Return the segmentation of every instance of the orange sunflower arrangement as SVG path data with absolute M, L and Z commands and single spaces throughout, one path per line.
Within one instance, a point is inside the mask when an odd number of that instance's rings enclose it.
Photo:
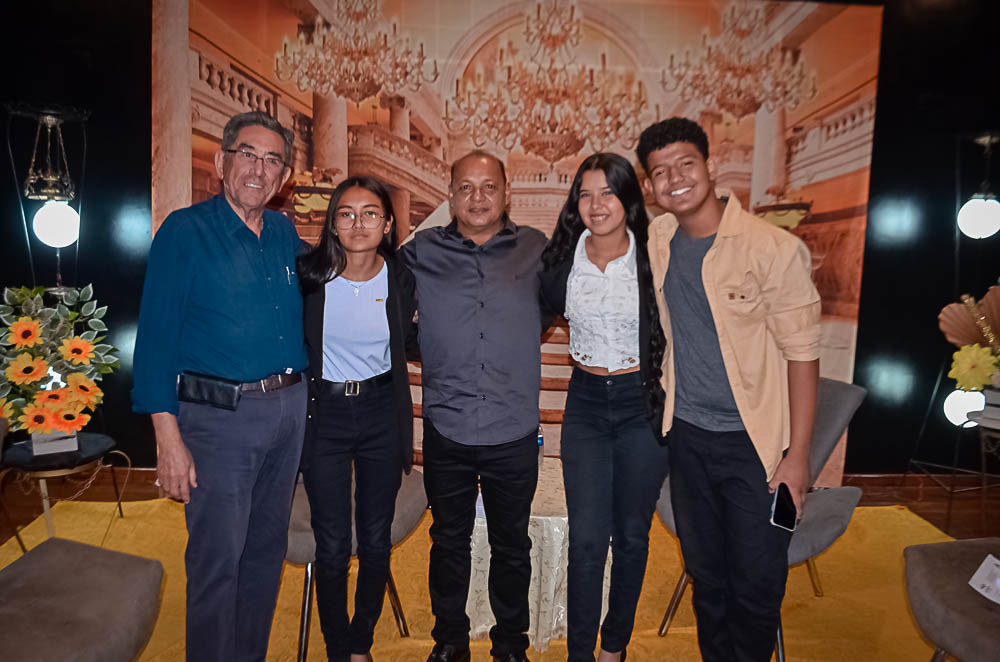
M 55 433 L 72 434 L 82 429 L 90 421 L 90 415 L 103 400 L 103 392 L 97 383 L 120 366 L 116 348 L 104 342 L 108 329 L 103 320 L 108 306 L 99 306 L 93 295 L 93 286 L 81 288 L 5 288 L 0 306 L 0 417 L 8 420 L 11 430 L 24 430 L 30 433 Z

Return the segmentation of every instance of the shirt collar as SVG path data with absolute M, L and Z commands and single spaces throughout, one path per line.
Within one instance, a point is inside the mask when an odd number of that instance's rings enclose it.
M 737 196 L 727 189 L 719 189 L 717 193 L 721 199 L 727 199 L 720 224 L 716 232 L 716 236 L 734 236 L 742 233 L 746 227 L 746 215 Z M 671 238 L 679 225 L 675 216 L 668 212 L 653 219 L 651 225 L 666 232 Z
M 633 275 L 636 271 L 635 248 L 635 240 L 634 235 L 630 229 L 626 228 L 626 232 L 629 240 L 629 245 L 625 254 L 608 262 L 605 269 L 605 272 L 614 265 L 618 265 L 628 273 Z M 586 238 L 592 234 L 589 229 L 584 229 L 577 242 L 574 257 L 574 262 L 579 261 L 583 263 L 589 264 L 595 267 L 587 254 L 585 242 Z
M 504 213 L 501 227 L 498 231 L 495 236 L 507 234 L 516 234 L 517 227 L 509 217 L 508 213 Z M 465 237 L 458 231 L 458 226 L 457 217 L 453 216 L 451 221 L 445 228 L 445 233 L 461 240 L 465 241 Z
M 228 234 L 234 234 L 242 228 L 249 229 L 244 221 L 240 218 L 226 198 L 224 192 L 221 192 L 213 197 L 217 217 L 221 220 L 223 228 Z M 267 218 L 268 217 L 266 208 L 262 214 L 262 234 L 268 225 Z

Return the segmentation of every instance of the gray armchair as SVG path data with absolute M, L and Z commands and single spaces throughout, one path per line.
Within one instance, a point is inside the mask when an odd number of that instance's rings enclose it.
M 1000 648 L 1000 605 L 990 601 L 967 584 L 988 553 L 1000 558 L 1000 538 L 985 538 L 908 546 L 903 550 L 908 603 L 919 627 L 936 648 L 931 662 L 943 662 L 950 657 L 966 662 L 981 662 L 996 661 Z
M 814 557 L 824 551 L 845 532 L 861 494 L 860 488 L 847 486 L 823 489 L 815 489 L 807 494 L 802 518 L 792 536 L 788 553 L 789 566 L 806 562 L 815 595 L 822 598 L 823 593 Z M 811 483 L 815 482 L 867 392 L 863 387 L 821 377 L 819 384 L 817 403 L 809 461 Z M 683 570 L 659 628 L 660 637 L 666 635 L 690 578 Z M 664 483 L 656 510 L 666 526 L 676 535 L 668 478 Z M 785 661 L 782 631 L 779 624 L 777 635 L 777 649 L 779 662 Z

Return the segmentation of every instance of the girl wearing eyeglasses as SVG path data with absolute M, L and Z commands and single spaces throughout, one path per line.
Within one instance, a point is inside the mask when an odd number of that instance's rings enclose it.
M 309 360 L 309 405 L 302 468 L 316 542 L 317 603 L 329 661 L 334 662 L 369 662 L 374 629 L 381 612 L 390 562 L 390 532 L 402 471 L 409 473 L 412 463 L 412 408 L 404 344 L 415 310 L 413 274 L 395 257 L 394 215 L 387 187 L 372 177 L 350 177 L 333 190 L 319 245 L 297 259 L 304 296 L 304 323 Z M 347 576 L 352 547 L 351 495 L 353 469 L 355 485 L 355 518 L 359 566 L 353 618 L 347 618 Z

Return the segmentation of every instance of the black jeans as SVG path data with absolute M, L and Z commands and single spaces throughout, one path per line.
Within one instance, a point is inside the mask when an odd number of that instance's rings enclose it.
M 392 521 L 402 473 L 397 419 L 394 408 L 392 382 L 362 389 L 358 396 L 345 396 L 342 388 L 336 393 L 325 380 L 318 380 L 315 395 L 317 400 L 313 437 L 303 458 L 302 471 L 311 509 L 311 521 L 316 541 L 316 570 L 317 604 L 328 657 L 331 662 L 347 661 L 351 654 L 367 654 L 372 646 L 374 629 L 382 609 L 390 563 Z M 347 617 L 347 577 L 352 548 L 352 463 L 355 477 L 354 516 L 357 543 L 358 569 L 353 619 Z
M 179 405 L 178 424 L 183 440 L 194 461 L 198 484 L 185 508 L 188 541 L 185 554 L 187 588 L 186 629 L 186 659 L 190 662 L 264 662 L 286 549 L 291 505 L 302 447 L 306 407 L 306 384 L 302 382 L 275 392 L 244 392 L 236 412 L 182 401 Z
M 669 436 L 671 467 L 671 495 L 678 534 L 687 571 L 691 578 L 700 649 L 705 662 L 764 662 L 771 660 L 788 571 L 787 552 L 791 534 L 769 523 L 771 499 L 763 466 L 746 432 L 712 432 L 675 418 Z
M 531 570 L 528 530 L 531 505 L 538 479 L 538 449 L 536 431 L 522 439 L 504 444 L 485 446 L 464 445 L 444 438 L 428 419 L 424 419 L 423 457 L 425 487 L 432 513 L 429 590 L 435 621 L 432 636 L 437 643 L 466 646 L 469 640 L 470 621 L 466 613 L 471 571 L 471 537 L 475 522 L 475 505 L 479 487 L 482 492 L 491 552 L 488 588 L 491 606 L 497 623 L 490 631 L 493 655 L 520 654 L 528 648 L 529 607 L 528 598 Z
M 615 376 L 596 376 L 576 368 L 570 381 L 562 427 L 561 452 L 569 522 L 568 611 L 568 662 L 593 661 L 601 613 L 603 580 L 609 542 L 613 551 L 609 607 L 601 630 L 601 648 L 609 652 L 620 652 L 630 640 L 648 556 L 648 535 L 655 506 L 668 470 L 668 450 L 659 444 L 648 419 L 639 372 Z

